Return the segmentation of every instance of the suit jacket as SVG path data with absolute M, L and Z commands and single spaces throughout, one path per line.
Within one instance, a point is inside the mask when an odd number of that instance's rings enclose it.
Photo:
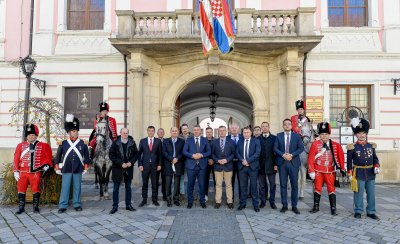
M 173 152 L 173 145 L 172 138 L 167 138 L 169 139 L 165 139 L 164 138 L 162 150 L 163 148 L 163 165 L 162 169 L 164 175 L 173 175 L 174 173 L 172 168 Z M 178 160 L 178 161 L 175 165 L 175 170 L 176 170 L 175 174 L 179 176 L 183 175 L 184 169 L 184 163 L 183 148 L 185 143 L 184 139 L 178 137 L 175 143 L 175 156 Z
M 224 149 L 225 150 L 221 151 L 221 145 L 220 147 L 221 139 L 215 139 L 212 148 L 212 158 L 214 161 L 214 170 L 218 172 L 224 171 L 227 172 L 233 171 L 233 163 L 232 161 L 235 156 L 235 148 L 234 141 L 226 137 L 225 142 Z M 221 159 L 226 159 L 227 163 L 223 165 L 218 163 L 218 159 L 219 161 Z
M 189 169 L 193 170 L 196 166 L 196 162 L 199 161 L 200 168 L 203 169 L 207 168 L 208 162 L 208 158 L 211 154 L 211 149 L 208 140 L 204 137 L 200 136 L 200 146 L 199 153 L 203 154 L 203 158 L 196 160 L 192 158 L 192 155 L 196 153 L 196 150 L 195 137 L 187 138 L 187 139 L 184 146 L 183 153 L 186 158 L 185 165 L 187 169 Z
M 112 144 L 109 151 L 109 157 L 112 162 L 112 181 L 117 182 L 122 182 L 125 172 L 127 178 L 131 180 L 133 177 L 133 166 L 137 160 L 138 156 L 138 150 L 136 144 L 134 140 L 130 135 L 128 138 L 126 156 L 128 160 L 127 162 L 124 161 L 123 148 L 121 140 L 121 136 L 118 136 L 116 140 Z M 132 166 L 127 168 L 126 169 L 122 168 L 122 163 L 132 162 Z
M 258 139 L 252 138 L 250 140 L 249 150 L 248 148 L 248 154 L 249 158 L 247 160 L 252 170 L 259 170 L 259 160 L 261 149 L 260 143 Z M 238 169 L 240 170 L 244 167 L 245 167 L 242 163 L 242 162 L 245 157 L 244 156 L 244 150 L 245 140 L 243 137 L 238 143 L 236 149 L 236 156 L 238 160 Z
M 293 155 L 292 162 L 294 166 L 299 167 L 300 167 L 301 162 L 300 161 L 299 155 L 303 152 L 304 148 L 304 147 L 303 143 L 299 134 L 292 132 L 291 133 L 289 149 L 289 153 Z M 274 152 L 276 153 L 277 159 L 276 161 L 278 166 L 284 165 L 285 159 L 284 160 L 283 155 L 285 152 L 285 139 L 284 132 L 282 132 L 277 134 L 277 137 L 274 144 Z
M 150 161 L 151 163 L 151 167 L 155 169 L 158 167 L 156 166 L 161 166 L 162 164 L 162 144 L 160 139 L 153 137 L 154 141 L 153 142 L 152 150 L 150 153 L 150 150 L 148 142 L 148 137 L 141 139 L 139 145 L 139 151 L 138 166 L 141 166 L 146 167 L 150 166 Z
M 269 135 L 266 139 L 262 136 L 256 138 L 260 140 L 261 150 L 260 157 L 259 162 L 260 160 L 260 173 L 263 174 L 270 174 L 277 173 L 274 171 L 274 167 L 276 164 L 276 157 L 275 153 L 273 149 L 276 138 L 276 136 L 271 134 L 269 134 Z

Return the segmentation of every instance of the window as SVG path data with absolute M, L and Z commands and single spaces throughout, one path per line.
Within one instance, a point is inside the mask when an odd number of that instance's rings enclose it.
M 368 12 L 368 8 L 367 6 L 368 0 L 328 0 L 328 7 L 329 25 L 332 27 L 348 26 L 355 27 L 367 26 Z
M 199 11 L 199 5 L 200 1 L 198 0 L 193 0 L 193 11 L 194 9 L 196 13 L 197 12 Z M 232 10 L 236 9 L 235 8 L 235 5 L 234 0 L 227 0 L 228 3 L 231 7 L 232 5 Z
M 103 29 L 104 25 L 104 18 L 105 0 L 68 0 L 67 25 L 68 30 L 99 30 Z
M 337 127 L 341 125 L 340 122 L 338 125 L 337 121 L 346 121 L 345 126 L 349 126 L 350 118 L 346 117 L 346 116 L 342 118 L 342 114 L 344 110 L 350 106 L 354 106 L 359 108 L 363 112 L 364 118 L 370 121 L 372 127 L 371 114 L 371 86 L 365 85 L 356 85 L 352 86 L 348 85 L 340 86 L 341 85 L 330 86 L 330 92 L 329 90 L 330 98 L 330 122 L 333 127 Z

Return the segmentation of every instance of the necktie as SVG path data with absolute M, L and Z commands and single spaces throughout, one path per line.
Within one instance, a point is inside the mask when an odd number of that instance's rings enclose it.
M 220 142 L 221 151 L 223 152 L 224 150 L 224 140 L 221 139 Z
M 150 145 L 149 143 L 150 153 L 152 151 L 153 143 L 152 142 L 152 138 L 150 138 Z
M 176 151 L 175 153 L 175 147 L 176 139 L 174 139 L 172 140 L 173 144 L 173 158 L 175 158 L 176 154 L 175 156 Z
M 285 153 L 289 153 L 290 139 L 290 134 L 286 134 L 286 142 L 285 149 Z
M 248 144 L 249 140 L 247 139 L 246 138 L 245 151 L 245 160 L 248 160 Z
M 199 138 L 196 138 L 196 152 L 199 153 L 200 149 Z

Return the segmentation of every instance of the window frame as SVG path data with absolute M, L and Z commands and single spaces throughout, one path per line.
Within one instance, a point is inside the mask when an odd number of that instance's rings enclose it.
M 372 115 L 372 89 L 373 85 L 365 84 L 356 85 L 352 85 L 338 84 L 339 85 L 331 84 L 333 85 L 329 85 L 329 100 L 330 102 L 331 94 L 330 89 L 333 88 L 345 88 L 346 92 L 346 104 L 345 108 L 347 108 L 354 105 L 350 105 L 351 99 L 351 89 L 354 88 L 367 88 L 367 94 L 368 100 L 367 109 L 369 116 L 370 127 L 374 129 L 373 123 L 374 125 L 374 119 Z M 344 123 L 348 126 L 350 126 L 350 121 L 346 122 L 348 123 Z M 332 107 L 330 103 L 329 107 L 329 111 L 330 111 Z M 335 128 L 339 128 L 339 124 L 337 127 L 332 127 Z M 336 108 L 340 108 L 338 107 L 333 107 Z M 331 117 L 330 120 L 332 119 Z
M 71 10 L 70 11 L 71 4 L 71 0 L 67 0 L 67 7 L 66 14 L 67 12 L 66 21 L 66 26 L 67 30 L 76 31 L 95 31 L 104 30 L 105 14 L 106 2 L 107 0 L 104 1 L 104 10 L 102 11 L 90 11 L 91 7 L 91 0 L 85 0 L 86 5 L 84 11 L 80 11 L 85 13 L 84 20 L 84 25 L 83 29 L 81 29 L 71 28 L 70 20 L 70 16 Z M 91 29 L 90 26 L 90 13 L 92 12 L 103 12 L 104 18 L 102 28 L 98 29 Z M 75 12 L 77 11 L 73 11 L 71 12 Z
M 330 20 L 329 22 L 329 26 L 332 27 L 367 27 L 368 25 L 368 21 L 369 15 L 368 10 L 369 12 L 369 2 L 368 0 L 364 0 L 364 5 L 362 6 L 349 6 L 348 3 L 349 0 L 343 0 L 344 2 L 343 6 L 329 6 L 329 3 L 328 6 L 328 21 L 329 19 L 329 9 L 342 8 L 343 8 L 344 11 L 343 16 L 343 25 L 339 26 L 332 26 Z M 349 21 L 349 17 L 348 10 L 352 8 L 364 8 L 364 24 L 360 26 L 356 26 L 350 25 Z

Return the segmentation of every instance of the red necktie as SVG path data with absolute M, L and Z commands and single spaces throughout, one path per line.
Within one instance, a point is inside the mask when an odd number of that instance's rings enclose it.
M 153 143 L 152 142 L 152 138 L 150 138 L 150 143 L 149 147 L 150 149 L 150 153 L 152 151 Z

